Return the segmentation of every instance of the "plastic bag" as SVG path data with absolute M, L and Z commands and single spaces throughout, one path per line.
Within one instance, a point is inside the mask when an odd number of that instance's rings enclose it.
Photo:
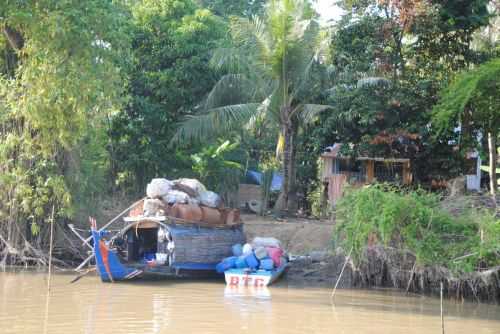
M 220 196 L 216 193 L 211 191 L 205 191 L 200 193 L 199 198 L 201 204 L 208 207 L 214 208 L 218 208 L 222 207 L 222 200 Z
M 181 191 L 175 190 L 169 190 L 163 197 L 162 195 L 162 199 L 165 203 L 170 204 L 180 203 L 183 204 L 187 203 L 190 199 L 189 195 Z
M 246 243 L 243 247 L 242 251 L 243 255 L 247 255 L 252 253 L 253 249 L 251 244 Z
M 255 237 L 252 242 L 252 246 L 255 248 L 260 247 L 272 247 L 281 248 L 281 244 L 279 240 L 275 238 L 269 237 Z
M 201 193 L 205 192 L 206 190 L 205 186 L 199 181 L 195 179 L 182 178 L 182 179 L 175 180 L 173 181 L 175 190 L 176 189 L 182 191 L 186 193 L 192 197 L 199 197 Z
M 147 186 L 146 193 L 149 198 L 159 198 L 165 195 L 171 190 L 173 186 L 173 182 L 163 178 L 156 178 L 151 180 L 151 181 Z
M 167 262 L 168 258 L 168 254 L 164 253 L 156 253 L 156 263 L 159 265 L 163 265 Z
M 159 211 L 163 208 L 163 203 L 158 199 L 145 199 L 144 202 L 143 206 L 144 216 L 154 216 L 162 212 Z
M 232 251 L 234 256 L 241 256 L 243 253 L 242 249 L 243 249 L 242 245 L 240 244 L 236 244 L 232 246 Z
M 268 257 L 268 255 L 267 251 L 265 247 L 256 247 L 254 251 L 255 256 L 260 260 L 264 258 Z
M 267 250 L 268 253 L 270 258 L 272 259 L 276 267 L 279 267 L 281 264 L 281 259 L 284 254 L 283 250 L 279 248 L 272 247 L 268 247 Z

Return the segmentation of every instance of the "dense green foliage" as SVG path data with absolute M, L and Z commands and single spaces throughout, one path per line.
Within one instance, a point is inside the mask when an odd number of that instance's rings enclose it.
M 217 15 L 224 17 L 235 16 L 250 17 L 261 14 L 266 0 L 201 0 L 197 0 L 200 4 L 202 6 L 207 8 Z
M 128 92 L 130 100 L 126 107 L 110 119 L 111 155 L 114 161 L 113 172 L 119 185 L 123 188 L 142 193 L 147 183 L 153 177 L 166 176 L 173 178 L 183 175 L 190 167 L 189 152 L 182 152 L 174 147 L 170 147 L 169 143 L 176 129 L 176 123 L 203 98 L 216 80 L 215 73 L 208 65 L 211 50 L 215 49 L 225 32 L 225 23 L 207 10 L 198 8 L 192 1 L 163 0 L 161 1 L 141 1 L 131 8 L 133 17 L 132 40 L 132 61 L 128 70 L 130 74 L 130 83 Z
M 473 146 L 476 142 L 475 138 L 481 135 L 488 135 L 490 162 L 490 190 L 492 194 L 495 194 L 497 186 L 496 170 L 497 154 L 497 139 L 500 134 L 500 57 L 479 66 L 477 68 L 464 72 L 457 76 L 454 80 L 444 91 L 441 99 L 434 109 L 434 123 L 441 133 L 445 130 L 449 130 L 460 124 L 467 133 L 462 136 Z
M 232 143 L 226 141 L 217 145 L 213 145 L 203 148 L 201 152 L 192 155 L 191 158 L 193 162 L 193 169 L 200 181 L 210 189 L 220 194 L 224 200 L 228 205 L 237 205 L 232 197 L 237 191 L 243 168 L 240 163 L 230 160 L 230 155 L 235 153 L 235 149 L 238 147 L 239 143 Z
M 129 39 L 125 28 L 126 12 L 111 1 L 81 1 L 4 2 L 0 9 L 0 52 L 6 57 L 0 68 L 0 199 L 0 213 L 3 223 L 0 230 L 11 229 L 12 247 L 16 247 L 19 241 L 14 230 L 24 231 L 25 226 L 31 226 L 31 230 L 36 232 L 40 223 L 46 221 L 54 209 L 56 217 L 70 217 L 74 211 L 73 198 L 81 196 L 91 200 L 95 192 L 85 181 L 81 184 L 70 183 L 70 175 L 82 175 L 88 156 L 80 158 L 80 154 L 88 149 L 98 139 L 90 137 L 102 128 L 103 115 L 114 113 L 122 103 L 123 79 L 120 62 L 127 57 Z M 105 152 L 101 140 L 98 151 Z
M 294 213 L 297 207 L 315 215 L 325 211 L 326 204 L 318 157 L 325 147 L 337 142 L 345 142 L 346 154 L 411 158 L 415 182 L 427 187 L 435 181 L 463 174 L 464 152 L 475 147 L 494 170 L 498 143 L 498 59 L 500 55 L 497 8 L 484 0 L 450 0 L 412 1 L 345 0 L 338 3 L 347 12 L 329 27 L 321 24 L 312 0 L 58 0 L 26 1 L 4 0 L 0 8 L 0 236 L 8 235 L 11 243 L 5 248 L 0 238 L 0 264 L 6 259 L 4 250 L 24 247 L 25 237 L 40 244 L 53 207 L 58 221 L 78 220 L 98 211 L 103 199 L 142 196 L 147 182 L 153 177 L 198 177 L 230 202 L 247 169 L 266 171 L 267 181 L 273 170 L 283 173 L 285 180 L 277 205 Z M 434 211 L 437 203 L 420 193 L 407 193 L 399 205 L 417 202 L 416 227 L 421 230 L 420 217 Z M 433 258 L 409 242 L 424 264 Z M 454 227 L 458 222 L 443 214 L 442 227 Z M 463 223 L 463 232 L 476 235 L 475 225 Z M 385 200 L 399 201 L 396 193 L 389 191 Z M 394 242 L 382 228 L 381 241 Z M 264 192 L 273 201 L 278 195 Z M 471 265 L 480 259 L 468 256 Z M 488 254 L 479 258 L 489 263 Z M 409 229 L 409 219 L 401 223 Z M 453 131 L 458 124 L 462 131 Z
M 456 72 L 484 59 L 484 51 L 471 49 L 470 44 L 474 31 L 488 24 L 489 14 L 484 0 L 467 1 L 436 1 L 431 3 L 416 1 L 404 3 L 397 1 L 345 1 L 345 9 L 354 9 L 353 14 L 346 14 L 338 24 L 338 31 L 332 36 L 331 51 L 331 65 L 332 87 L 323 93 L 326 99 L 334 108 L 331 113 L 321 114 L 321 126 L 314 128 L 313 133 L 318 150 L 335 142 L 348 142 L 354 144 L 351 154 L 404 157 L 413 159 L 414 177 L 420 182 L 429 183 L 433 179 L 448 178 L 462 174 L 463 151 L 455 150 L 452 145 L 443 145 L 442 138 L 437 138 L 429 125 L 432 121 L 432 107 L 439 99 L 439 91 Z
M 353 248 L 354 259 L 360 260 L 367 244 L 381 244 L 385 246 L 409 251 L 414 254 L 418 265 L 439 264 L 456 270 L 471 271 L 500 264 L 500 221 L 489 213 L 471 211 L 457 217 L 440 208 L 439 196 L 422 191 L 409 191 L 398 189 L 385 185 L 373 185 L 358 190 L 352 189 L 339 202 L 336 215 L 337 219 L 334 234 L 338 243 L 346 249 Z

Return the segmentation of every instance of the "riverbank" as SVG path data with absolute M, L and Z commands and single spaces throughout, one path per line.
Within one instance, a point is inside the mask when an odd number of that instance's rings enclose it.
M 439 295 L 440 287 L 440 282 L 444 282 L 444 294 L 450 298 L 500 304 L 500 267 L 490 268 L 489 270 L 458 275 L 446 268 L 438 266 L 428 266 L 420 267 L 415 264 L 415 258 L 412 254 L 394 249 L 377 246 L 367 248 L 363 261 L 357 267 L 349 258 L 339 284 L 339 288 L 373 288 L 377 287 L 394 288 L 411 293 L 434 295 Z M 293 261 L 284 279 L 289 285 L 301 287 L 333 287 L 338 278 L 346 260 L 346 252 L 341 249 L 333 250 L 332 245 L 332 236 L 334 223 L 326 220 L 314 220 L 295 218 L 279 221 L 270 217 L 263 217 L 252 215 L 243 215 L 244 228 L 248 241 L 257 236 L 265 236 L 274 237 L 281 240 L 285 249 L 292 255 Z

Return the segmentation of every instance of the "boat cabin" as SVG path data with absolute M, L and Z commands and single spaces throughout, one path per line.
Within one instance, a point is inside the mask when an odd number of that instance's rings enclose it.
M 122 258 L 127 263 L 146 263 L 154 261 L 155 266 L 163 265 L 177 267 L 201 268 L 208 265 L 212 267 L 229 254 L 233 244 L 242 243 L 245 239 L 240 225 L 226 228 L 211 228 L 192 224 L 180 223 L 161 217 L 128 217 L 124 220 L 130 223 L 114 238 L 120 240 L 118 244 L 114 242 L 117 247 Z

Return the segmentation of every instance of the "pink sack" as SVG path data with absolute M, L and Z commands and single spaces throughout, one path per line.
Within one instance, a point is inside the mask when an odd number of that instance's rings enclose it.
M 281 257 L 284 253 L 282 249 L 281 248 L 273 247 L 267 247 L 266 249 L 270 258 L 272 259 L 276 267 L 279 267 L 281 264 Z

